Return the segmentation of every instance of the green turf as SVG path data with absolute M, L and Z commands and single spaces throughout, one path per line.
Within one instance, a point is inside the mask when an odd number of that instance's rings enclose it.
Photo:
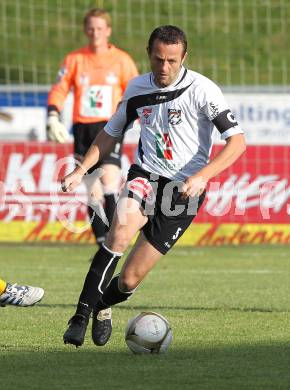
M 89 265 L 88 259 L 95 249 L 89 246 L 56 247 L 0 246 L 0 275 L 10 281 L 44 286 L 46 293 L 43 302 L 34 308 L 20 308 L 8 307 L 0 309 L 0 379 L 1 389 L 110 389 L 126 390 L 141 389 L 219 389 L 289 389 L 290 377 L 289 365 L 290 357 L 290 294 L 289 271 L 290 255 L 289 247 L 259 247 L 176 249 L 169 253 L 152 272 L 130 301 L 114 309 L 114 331 L 109 344 L 102 348 L 95 347 L 91 341 L 89 331 L 83 347 L 78 349 L 63 345 L 62 338 L 68 318 L 74 313 L 74 305 Z M 127 320 L 142 310 L 154 310 L 167 317 L 173 329 L 174 341 L 168 353 L 163 355 L 135 356 L 125 346 L 123 335 Z

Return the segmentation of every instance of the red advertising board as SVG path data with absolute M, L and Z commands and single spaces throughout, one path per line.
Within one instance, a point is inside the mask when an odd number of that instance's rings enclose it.
M 47 224 L 59 223 L 60 217 L 66 215 L 66 219 L 71 225 L 86 221 L 87 214 L 85 186 L 81 186 L 75 194 L 63 194 L 60 189 L 59 178 L 66 173 L 70 172 L 74 166 L 71 144 L 59 145 L 48 143 L 32 143 L 0 143 L 0 234 L 5 233 L 1 241 L 26 240 L 30 241 L 40 237 L 34 234 L 36 228 L 39 232 Z M 195 224 L 207 224 L 206 235 L 210 231 L 216 233 L 217 227 L 227 224 L 237 230 L 246 225 L 263 225 L 272 226 L 270 230 L 275 233 L 274 226 L 282 226 L 283 238 L 279 242 L 289 242 L 290 204 L 290 177 L 289 168 L 290 146 L 248 146 L 246 153 L 230 168 L 209 183 L 207 189 L 207 196 L 203 206 L 195 220 Z M 136 145 L 125 145 L 123 160 L 123 178 L 134 157 Z M 60 233 L 60 228 L 53 227 L 59 232 L 53 236 L 51 232 L 43 235 L 40 240 L 46 240 L 62 241 L 64 233 Z M 75 232 L 69 237 L 75 237 L 75 234 L 81 234 L 91 242 L 92 238 L 87 231 L 83 229 L 81 233 Z M 203 244 L 212 242 L 205 239 L 201 232 L 195 243 Z M 215 146 L 213 154 L 218 152 L 221 146 Z M 14 227 L 10 234 L 6 233 L 14 223 Z M 237 241 L 235 236 L 232 243 Z

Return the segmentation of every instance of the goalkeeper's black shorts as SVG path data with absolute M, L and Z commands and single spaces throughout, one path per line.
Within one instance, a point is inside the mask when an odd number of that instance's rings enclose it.
M 99 122 L 95 123 L 88 123 L 90 124 L 82 123 L 76 123 L 73 125 L 74 145 L 74 155 L 77 160 L 81 161 L 84 156 L 90 147 L 95 138 L 99 132 L 103 129 L 107 122 Z M 104 157 L 98 164 L 91 168 L 88 172 L 89 173 L 93 172 L 94 170 L 104 164 L 112 164 L 117 166 L 121 169 L 121 165 L 122 143 L 123 139 L 121 137 L 116 144 L 114 149 L 109 155 Z

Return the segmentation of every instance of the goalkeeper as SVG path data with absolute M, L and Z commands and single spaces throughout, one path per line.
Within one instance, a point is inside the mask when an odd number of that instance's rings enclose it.
M 115 110 L 117 105 L 121 98 L 129 80 L 136 76 L 138 72 L 133 60 L 128 54 L 109 43 L 111 32 L 111 21 L 110 14 L 103 9 L 95 8 L 88 11 L 84 18 L 84 32 L 88 41 L 88 45 L 72 52 L 67 55 L 59 72 L 57 83 L 52 86 L 48 98 L 48 111 L 47 130 L 48 140 L 63 143 L 68 140 L 68 131 L 60 120 L 60 114 L 66 97 L 71 89 L 73 91 L 74 97 L 73 118 L 74 153 L 76 159 L 82 163 L 83 158 L 96 136 L 102 129 Z M 98 166 L 103 169 L 101 178 L 97 178 L 96 175 L 90 175 L 90 179 L 85 181 L 89 196 L 88 210 L 93 232 L 99 245 L 104 241 L 107 228 L 103 217 L 103 202 L 107 221 L 111 223 L 120 182 L 121 155 L 122 147 L 122 138 L 120 138 L 111 153 L 105 156 L 96 166 L 92 167 L 89 173 L 93 173 Z

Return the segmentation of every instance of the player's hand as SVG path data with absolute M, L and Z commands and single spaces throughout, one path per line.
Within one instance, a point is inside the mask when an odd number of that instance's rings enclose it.
M 81 182 L 84 174 L 77 169 L 71 173 L 64 177 L 61 181 L 61 188 L 63 192 L 71 192 L 75 190 L 75 189 Z
M 69 137 L 69 136 L 68 132 L 66 128 L 60 121 L 57 115 L 50 115 L 48 116 L 47 125 L 47 135 L 49 140 L 52 141 L 59 143 L 64 143 L 68 141 Z
M 207 182 L 203 177 L 197 174 L 192 176 L 188 177 L 183 184 L 182 189 L 182 198 L 186 199 L 186 198 L 190 197 L 199 196 L 202 194 L 205 189 Z

